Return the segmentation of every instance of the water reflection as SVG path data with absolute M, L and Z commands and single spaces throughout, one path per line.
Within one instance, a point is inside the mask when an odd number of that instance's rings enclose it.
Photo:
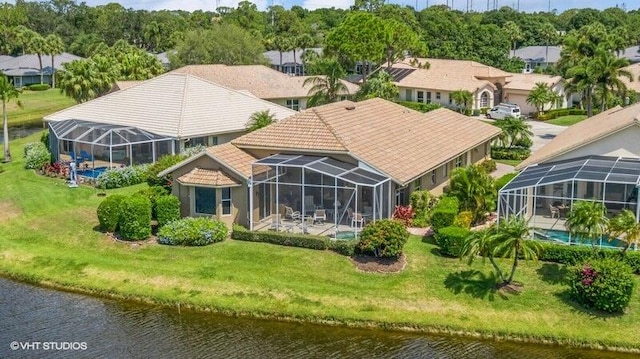
M 29 126 L 12 126 L 8 128 L 9 134 L 9 139 L 12 140 L 26 137 L 32 134 L 43 130 L 41 125 L 35 126 L 31 125 Z M 1 126 L 0 127 L 0 143 L 3 143 L 3 138 Z
M 76 357 L 105 358 L 341 358 L 557 358 L 632 358 L 621 354 L 569 349 L 553 346 L 524 345 L 517 343 L 505 343 L 445 336 L 423 335 L 271 321 L 228 317 L 201 313 L 181 312 L 160 308 L 102 299 L 44 289 L 0 279 L 0 358 L 36 357 L 41 358 Z M 26 342 L 87 342 L 87 349 L 83 351 L 10 350 L 11 341 Z

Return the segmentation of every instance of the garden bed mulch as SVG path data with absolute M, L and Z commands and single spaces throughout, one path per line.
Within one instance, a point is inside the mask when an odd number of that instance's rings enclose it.
M 397 258 L 379 258 L 372 256 L 358 254 L 350 258 L 359 271 L 360 270 L 366 272 L 391 273 L 396 273 L 402 271 L 406 265 L 406 258 L 404 254 Z
M 139 241 L 130 241 L 122 239 L 122 238 L 118 233 L 114 233 L 108 232 L 104 234 L 110 239 L 116 242 L 129 245 L 132 247 L 139 247 L 143 245 L 155 244 L 159 243 L 157 242 L 157 238 L 155 235 L 151 235 L 148 239 Z

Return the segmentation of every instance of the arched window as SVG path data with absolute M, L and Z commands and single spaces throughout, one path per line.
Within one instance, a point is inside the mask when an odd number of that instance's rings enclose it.
M 489 96 L 488 92 L 484 91 L 486 92 L 482 92 L 480 98 L 480 106 L 481 108 L 485 108 L 489 107 Z

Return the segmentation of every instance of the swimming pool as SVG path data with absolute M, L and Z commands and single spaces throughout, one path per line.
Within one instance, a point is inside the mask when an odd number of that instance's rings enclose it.
M 335 238 L 337 240 L 351 240 L 357 238 L 356 234 L 352 231 L 340 231 L 336 233 Z
M 77 175 L 80 176 L 87 177 L 95 179 L 101 174 L 107 170 L 107 167 L 95 167 L 97 168 L 80 170 L 77 171 Z
M 582 242 L 574 238 L 570 238 L 569 233 L 565 231 L 557 230 L 550 230 L 536 229 L 534 233 L 536 238 L 542 240 L 561 242 L 568 244 L 585 245 L 592 245 L 589 241 Z M 612 239 L 611 241 L 607 241 L 604 237 L 599 245 L 604 248 L 626 248 L 626 243 L 618 239 Z

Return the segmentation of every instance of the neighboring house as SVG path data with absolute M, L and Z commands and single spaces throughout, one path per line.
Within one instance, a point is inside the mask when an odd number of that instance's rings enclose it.
M 391 217 L 395 204 L 407 204 L 411 192 L 419 189 L 428 190 L 434 194 L 441 194 L 453 169 L 489 159 L 491 141 L 501 133 L 496 127 L 446 109 L 439 109 L 424 114 L 385 100 L 376 98 L 360 102 L 344 101 L 308 109 L 269 126 L 234 139 L 229 143 L 208 148 L 206 152 L 192 157 L 164 171 L 160 175 L 171 174 L 174 179 L 173 192 L 182 201 L 181 213 L 185 216 L 213 216 L 228 223 L 240 223 L 256 229 L 276 218 L 289 216 L 293 212 L 306 216 L 316 215 L 318 209 L 325 215 L 324 221 L 334 224 L 329 234 L 335 235 L 344 224 L 358 225 L 359 218 L 376 219 Z
M 244 65 L 230 66 L 219 64 L 212 65 L 190 65 L 174 70 L 175 73 L 187 73 L 222 85 L 240 91 L 247 91 L 257 97 L 286 107 L 297 111 L 306 109 L 311 85 L 304 86 L 305 80 L 311 76 L 290 76 L 278 71 L 262 65 Z M 341 80 L 349 91 L 341 94 L 342 99 L 346 99 L 356 93 L 359 89 L 358 85 Z
M 12 57 L 0 61 L 0 70 L 8 77 L 10 82 L 16 87 L 21 87 L 33 84 L 40 84 L 41 80 L 40 71 L 40 66 L 38 56 L 34 54 L 27 54 L 22 56 Z M 63 53 L 54 56 L 54 65 L 55 71 L 61 70 L 64 64 L 75 60 L 84 59 L 68 53 Z M 42 55 L 42 70 L 44 83 L 51 85 L 52 64 L 50 55 Z
M 168 57 L 168 52 L 161 52 L 163 53 L 153 54 L 161 63 L 165 69 L 169 69 L 170 67 L 170 61 Z
M 640 63 L 636 63 L 625 67 L 622 69 L 628 71 L 631 73 L 633 81 L 629 81 L 629 79 L 623 76 L 618 77 L 625 85 L 628 90 L 632 90 L 639 94 L 640 94 Z
M 226 142 L 244 133 L 251 114 L 268 109 L 278 121 L 295 113 L 291 110 L 245 93 L 233 90 L 189 74 L 169 73 L 157 77 L 44 117 L 50 131 L 50 151 L 56 159 L 78 157 L 81 153 L 101 166 L 128 165 L 153 162 L 163 155 L 179 153 L 185 148 L 197 145 L 209 146 Z
M 631 64 L 640 62 L 640 46 L 636 45 L 625 49 L 622 53 L 620 53 L 618 57 L 627 59 Z
M 527 98 L 538 82 L 546 83 L 559 97 L 556 102 L 545 105 L 544 110 L 560 108 L 566 108 L 569 100 L 571 96 L 565 92 L 565 81 L 560 76 L 556 76 L 537 74 L 514 74 L 508 78 L 508 82 L 504 87 L 504 102 L 517 104 L 520 108 L 522 114 L 528 114 L 535 113 L 536 109 L 534 105 L 528 103 Z
M 560 60 L 561 55 L 562 46 L 548 46 L 548 51 L 546 46 L 528 46 L 515 50 L 515 54 L 510 51 L 510 56 L 519 58 L 526 62 L 522 72 L 525 73 L 531 73 L 538 67 L 546 67 L 547 65 L 552 66 Z
M 400 92 L 399 96 L 400 100 L 427 103 L 438 103 L 446 107 L 456 107 L 455 103 L 451 97 L 451 93 L 458 90 L 466 90 L 472 93 L 473 97 L 472 109 L 489 108 L 503 101 L 503 88 L 512 74 L 474 61 L 464 60 L 429 59 L 420 58 L 414 59 L 408 58 L 398 63 L 394 64 L 388 69 L 386 64 L 382 65 L 391 75 Z
M 500 217 L 519 216 L 525 217 L 531 227 L 545 230 L 540 234 L 547 239 L 567 242 L 568 236 L 559 236 L 557 231 L 566 231 L 565 222 L 567 212 L 576 201 L 587 200 L 604 203 L 609 217 L 629 208 L 639 218 L 638 193 L 640 183 L 640 103 L 625 107 L 615 107 L 569 127 L 530 157 L 518 165 L 516 169 L 523 170 L 514 179 L 500 190 L 498 206 Z M 608 245 L 615 245 L 614 241 Z
M 305 51 L 315 51 L 320 57 L 322 54 L 322 48 L 314 48 L 302 49 L 300 48 L 295 50 L 295 59 L 294 56 L 294 51 L 285 51 L 281 52 L 276 50 L 265 51 L 263 54 L 269 61 L 271 68 L 289 75 L 301 76 L 305 75 L 305 66 L 302 60 L 302 56 Z

